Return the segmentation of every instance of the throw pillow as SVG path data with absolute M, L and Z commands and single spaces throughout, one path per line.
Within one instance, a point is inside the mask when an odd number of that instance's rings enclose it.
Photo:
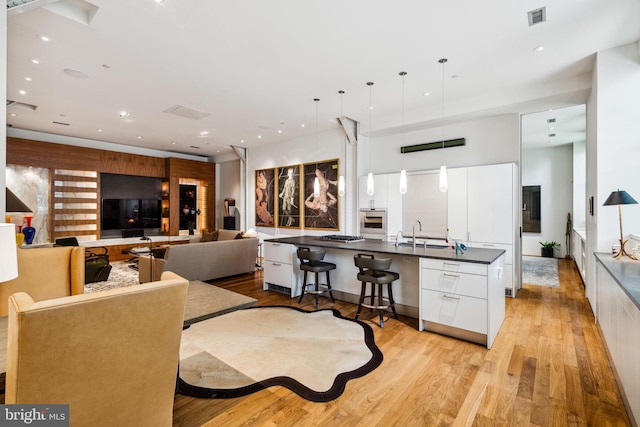
M 201 238 L 200 242 L 204 242 L 217 241 L 218 239 L 218 231 L 215 231 L 211 232 L 203 232 Z

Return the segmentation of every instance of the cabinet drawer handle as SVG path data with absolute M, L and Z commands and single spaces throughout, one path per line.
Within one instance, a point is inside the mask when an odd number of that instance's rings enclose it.
M 495 245 L 493 244 L 484 244 L 481 246 L 488 247 L 495 247 Z
M 443 276 L 449 277 L 458 278 L 461 276 L 457 274 L 455 274 L 443 273 Z
M 279 243 L 272 243 L 273 246 L 281 246 L 281 244 Z
M 443 298 L 453 300 L 460 300 L 460 297 L 447 295 L 448 294 L 443 294 Z
M 452 266 L 459 267 L 460 264 L 458 263 L 443 262 L 443 265 L 446 266 Z

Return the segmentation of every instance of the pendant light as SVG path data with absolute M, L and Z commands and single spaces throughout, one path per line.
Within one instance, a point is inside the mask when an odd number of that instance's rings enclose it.
M 345 182 L 344 177 L 342 174 L 339 176 L 338 183 L 338 193 L 339 197 L 344 197 L 345 195 Z M 345 92 L 345 91 L 341 90 L 337 92 L 340 94 L 340 98 L 341 112 L 340 116 L 343 117 L 343 96 Z
M 406 72 L 403 71 L 398 74 L 402 77 L 402 144 L 404 147 L 405 128 L 404 130 L 405 122 L 405 80 Z M 407 193 L 407 180 L 406 171 L 403 167 L 400 172 L 399 192 L 403 195 Z
M 316 150 L 316 157 L 318 154 L 318 102 L 321 100 L 317 98 L 314 98 L 315 106 L 315 128 Z M 313 193 L 315 198 L 319 197 L 320 193 L 320 182 L 318 176 L 316 175 L 314 182 Z
M 367 193 L 370 197 L 374 195 L 374 182 L 373 175 L 371 171 L 372 158 L 371 154 L 372 150 L 372 138 L 371 134 L 372 124 L 371 126 L 372 118 L 372 108 L 373 110 L 372 101 L 372 90 L 373 82 L 366 82 L 369 87 L 369 165 L 370 171 L 367 178 Z
M 447 170 L 444 159 L 445 159 L 444 148 L 445 150 L 444 127 L 444 120 L 445 112 L 444 108 L 445 102 L 445 71 L 444 73 L 445 64 L 448 60 L 445 58 L 443 58 L 438 61 L 442 66 L 442 121 L 441 125 L 442 131 L 442 147 L 443 151 L 442 155 L 443 163 L 440 168 L 439 185 L 439 190 L 442 192 L 446 192 L 448 189 L 448 177 Z

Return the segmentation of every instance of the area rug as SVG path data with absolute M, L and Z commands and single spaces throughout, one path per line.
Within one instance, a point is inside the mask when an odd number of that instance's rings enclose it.
M 529 284 L 556 287 L 560 286 L 558 275 L 558 260 L 554 258 L 523 256 L 522 261 L 522 280 L 523 284 Z
M 85 293 L 88 293 L 107 290 L 119 287 L 124 287 L 139 284 L 139 278 L 138 271 L 130 268 L 131 262 L 110 262 L 112 268 L 107 281 L 96 282 L 85 284 Z
M 180 355 L 180 371 L 177 391 L 182 394 L 202 398 L 230 398 L 244 396 L 272 386 L 284 386 L 309 401 L 324 402 L 333 400 L 342 394 L 349 380 L 364 376 L 379 366 L 384 356 L 375 344 L 373 331 L 368 324 L 342 317 L 338 310 L 330 309 L 307 311 L 293 307 L 269 306 L 240 310 L 194 324 L 183 332 Z

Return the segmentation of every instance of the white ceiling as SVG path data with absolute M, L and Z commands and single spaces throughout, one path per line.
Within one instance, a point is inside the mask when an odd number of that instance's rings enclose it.
M 365 83 L 372 80 L 372 135 L 398 132 L 402 124 L 402 80 L 398 73 L 406 70 L 404 97 L 406 130 L 441 124 L 443 71 L 447 120 L 452 121 L 494 114 L 539 112 L 584 103 L 589 90 L 594 52 L 640 40 L 640 2 L 636 0 L 548 0 L 544 2 L 501 0 L 456 0 L 433 2 L 414 0 L 331 0 L 315 1 L 283 0 L 257 1 L 167 0 L 163 6 L 149 0 L 37 0 L 8 12 L 8 99 L 37 106 L 35 111 L 9 104 L 7 122 L 12 127 L 143 147 L 216 157 L 229 151 L 229 145 L 254 146 L 298 137 L 315 131 L 315 104 L 312 98 L 318 98 L 319 131 L 338 126 L 333 119 L 343 114 L 361 122 L 369 121 L 369 89 Z M 163 112 L 177 104 L 209 115 L 198 120 Z M 547 22 L 528 26 L 527 12 L 546 5 Z M 86 77 L 72 77 L 64 72 L 65 68 L 85 73 Z M 545 140 L 548 130 L 540 128 L 540 135 L 530 139 Z M 444 69 L 437 61 L 444 56 L 449 60 Z M 118 117 L 121 110 L 131 113 L 125 120 Z M 47 43 L 40 39 L 41 34 L 50 37 Z

